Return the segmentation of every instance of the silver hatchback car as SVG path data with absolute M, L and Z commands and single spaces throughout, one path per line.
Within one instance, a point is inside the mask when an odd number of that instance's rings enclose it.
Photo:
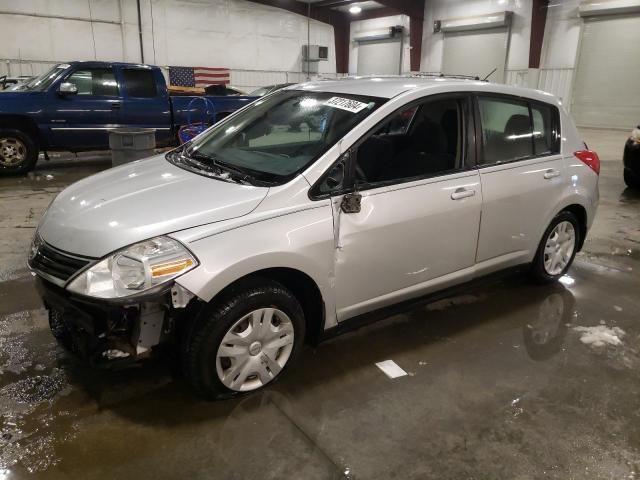
M 153 348 L 166 344 L 177 349 L 186 377 L 200 394 L 211 399 L 259 389 L 281 375 L 306 342 L 315 342 L 343 329 L 423 301 L 496 271 L 525 266 L 537 281 L 552 282 L 564 275 L 584 241 L 598 205 L 599 158 L 581 141 L 572 120 L 554 97 L 543 92 L 467 80 L 399 77 L 355 79 L 300 84 L 263 97 L 171 152 L 99 173 L 68 187 L 52 203 L 41 220 L 30 251 L 29 263 L 49 312 L 52 331 L 65 345 L 94 361 L 128 361 L 148 356 Z

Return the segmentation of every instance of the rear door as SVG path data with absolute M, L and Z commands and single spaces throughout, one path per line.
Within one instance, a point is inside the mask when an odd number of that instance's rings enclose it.
M 62 95 L 56 92 L 52 96 L 48 104 L 47 109 L 50 122 L 51 137 L 53 146 L 73 149 L 107 148 L 108 144 L 108 130 L 116 125 L 118 121 L 118 110 L 121 104 L 121 99 L 117 81 L 112 67 L 96 67 L 86 68 L 80 67 L 73 71 L 62 81 L 74 84 L 78 93 Z
M 565 174 L 560 149 L 560 128 L 559 113 L 556 106 L 505 95 L 477 95 L 476 100 L 476 113 L 477 125 L 479 168 L 483 195 L 482 216 L 476 261 L 479 274 L 532 260 L 552 209 L 560 202 Z
M 156 130 L 156 140 L 159 145 L 168 144 L 171 140 L 171 129 L 172 119 L 169 96 L 165 88 L 159 88 L 159 83 L 165 81 L 160 71 L 146 67 L 124 67 L 119 70 L 120 81 L 122 88 L 124 101 L 118 113 L 119 123 L 124 128 L 152 128 Z

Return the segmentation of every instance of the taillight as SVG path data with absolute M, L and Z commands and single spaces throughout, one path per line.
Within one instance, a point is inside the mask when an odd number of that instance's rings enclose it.
M 594 171 L 598 176 L 600 172 L 600 160 L 596 152 L 589 150 L 581 150 L 574 153 L 575 157 L 576 157 Z

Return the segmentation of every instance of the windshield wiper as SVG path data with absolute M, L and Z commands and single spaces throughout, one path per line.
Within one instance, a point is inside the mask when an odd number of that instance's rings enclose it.
M 212 174 L 216 177 L 225 180 L 230 180 L 245 184 L 252 184 L 246 175 L 239 174 L 233 171 L 224 168 L 216 161 L 210 157 L 207 156 L 200 153 L 195 152 L 185 157 L 193 164 L 201 170 Z
M 251 169 L 245 169 L 225 162 L 218 159 L 216 156 L 204 154 L 202 152 L 194 151 L 189 152 L 187 147 L 183 151 L 183 155 L 199 163 L 202 168 L 212 171 L 212 167 L 218 169 L 222 175 L 224 172 L 234 175 L 230 178 L 246 183 L 263 185 L 261 186 L 271 185 L 271 183 L 257 178 L 256 177 Z

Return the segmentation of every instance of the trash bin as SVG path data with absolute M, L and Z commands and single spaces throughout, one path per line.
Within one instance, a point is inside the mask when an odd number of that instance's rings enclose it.
M 155 129 L 149 128 L 117 128 L 109 130 L 109 145 L 112 155 L 112 166 L 117 166 L 154 155 L 155 143 Z

